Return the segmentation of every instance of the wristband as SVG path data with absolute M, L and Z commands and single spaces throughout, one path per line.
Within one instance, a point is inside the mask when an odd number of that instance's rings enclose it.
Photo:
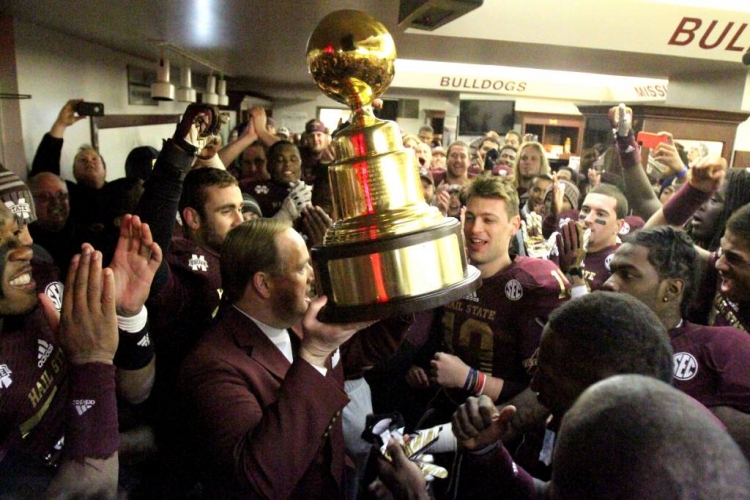
M 155 347 L 149 336 L 148 322 L 142 330 L 136 333 L 132 333 L 119 329 L 119 344 L 113 362 L 116 367 L 128 370 L 137 370 L 146 367 L 151 361 L 155 354 Z
M 688 170 L 687 167 L 683 166 L 683 169 L 679 172 L 674 175 L 679 179 L 683 179 L 686 175 Z
M 186 141 L 184 138 L 174 137 L 172 139 L 173 144 L 175 145 L 190 155 L 194 156 L 198 153 L 199 149 L 195 146 Z
M 472 392 L 476 385 L 477 379 L 478 377 L 476 368 L 470 368 L 468 374 L 463 387 L 463 391 Z
M 148 316 L 147 308 L 144 305 L 139 312 L 135 316 L 128 317 L 117 315 L 117 322 L 119 329 L 129 333 L 137 333 L 143 330 L 147 324 Z
M 711 197 L 713 193 L 707 193 L 696 188 L 687 182 L 665 203 L 662 209 L 664 217 L 669 225 L 677 226 L 681 226 L 686 223 L 696 210 Z
M 115 366 L 103 363 L 86 363 L 84 364 L 69 364 L 68 383 L 68 423 L 65 438 L 64 455 L 82 464 L 86 458 L 106 459 L 118 450 L 119 443 L 117 406 L 115 391 Z

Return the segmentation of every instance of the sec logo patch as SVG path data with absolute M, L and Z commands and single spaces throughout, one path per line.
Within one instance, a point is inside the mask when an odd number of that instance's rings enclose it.
M 505 288 L 505 293 L 507 298 L 512 301 L 516 301 L 520 299 L 523 295 L 523 290 L 522 286 L 518 280 L 512 279 L 506 283 Z

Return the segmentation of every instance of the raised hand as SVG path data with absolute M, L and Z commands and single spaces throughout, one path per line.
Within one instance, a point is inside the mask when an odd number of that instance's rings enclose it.
M 60 111 L 57 118 L 49 134 L 57 138 L 63 138 L 64 132 L 66 128 L 85 118 L 85 116 L 80 116 L 76 114 L 76 106 L 84 99 L 72 99 L 67 102 Z
M 431 377 L 432 381 L 446 388 L 463 388 L 469 373 L 470 367 L 459 358 L 457 356 L 441 352 L 437 352 L 431 362 Z
M 332 224 L 332 220 L 324 210 L 320 206 L 313 207 L 311 204 L 302 209 L 302 221 L 305 232 L 310 239 L 310 243 L 314 246 L 323 242 L 326 231 Z
M 58 315 L 51 300 L 43 294 L 40 295 L 45 314 L 54 330 L 59 325 L 57 338 L 69 361 L 75 364 L 94 362 L 111 364 L 118 346 L 119 338 L 115 308 L 114 277 L 111 269 L 102 269 L 102 255 L 87 244 L 83 244 L 83 254 L 74 256 L 70 263 L 63 297 L 62 314 Z
M 455 413 L 452 419 L 452 430 L 461 447 L 472 450 L 480 449 L 500 441 L 501 436 L 508 430 L 511 421 L 517 410 L 514 406 L 507 406 L 499 412 L 493 401 L 488 397 L 483 395 L 478 398 L 470 397 Z
M 189 105 L 183 114 L 180 123 L 177 125 L 174 138 L 178 140 L 182 140 L 195 147 L 199 150 L 205 146 L 206 138 L 216 134 L 221 126 L 221 122 L 218 109 L 216 106 L 205 104 L 194 103 Z
M 253 124 L 256 133 L 259 131 L 267 131 L 267 117 L 265 109 L 256 105 L 255 107 L 249 108 L 250 120 Z
M 688 171 L 688 181 L 694 188 L 707 193 L 712 193 L 719 189 L 726 174 L 727 166 L 726 160 L 720 157 L 713 156 L 709 156 L 702 159 Z
M 122 316 L 132 316 L 139 313 L 149 295 L 153 278 L 162 261 L 162 251 L 158 244 L 154 241 L 148 224 L 141 222 L 138 216 L 125 215 L 120 226 L 120 234 L 114 256 L 110 265 L 115 281 L 115 296 L 118 314 Z
M 575 221 L 568 221 L 560 230 L 560 241 L 558 242 L 559 250 L 559 267 L 564 273 L 568 273 L 570 269 L 580 268 L 586 254 L 585 247 L 584 229 Z

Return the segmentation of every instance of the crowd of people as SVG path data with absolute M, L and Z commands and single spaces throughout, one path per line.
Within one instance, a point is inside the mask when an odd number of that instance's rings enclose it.
M 82 145 L 75 157 L 72 182 L 59 177 L 65 130 L 81 119 L 70 100 L 39 145 L 26 183 L 6 168 L 0 170 L 0 255 L 0 498 L 303 498 L 720 499 L 750 498 L 750 172 L 713 157 L 689 159 L 666 131 L 645 165 L 626 108 L 612 109 L 612 144 L 583 151 L 579 169 L 551 166 L 544 145 L 513 130 L 444 145 L 429 125 L 402 140 L 421 178 L 424 202 L 461 221 L 468 261 L 481 272 L 480 289 L 434 310 L 364 322 L 324 323 L 316 317 L 329 298 L 317 295 L 309 248 L 320 243 L 336 217 L 327 170 L 336 160 L 331 133 L 319 119 L 309 120 L 300 136 L 274 124 L 263 108 L 252 108 L 221 146 L 219 110 L 210 105 L 190 104 L 161 150 L 135 148 L 127 158 L 125 179 L 108 180 L 105 160 L 91 147 Z M 368 414 L 403 422 L 406 442 L 387 438 L 379 448 Z M 410 455 L 408 442 L 435 435 L 428 447 Z M 438 467 L 449 471 L 446 479 L 433 479 Z

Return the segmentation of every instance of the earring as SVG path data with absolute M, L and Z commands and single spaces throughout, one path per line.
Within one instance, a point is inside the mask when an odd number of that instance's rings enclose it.
M 665 296 L 664 298 L 663 296 L 663 302 L 668 302 L 669 300 L 669 298 Z

